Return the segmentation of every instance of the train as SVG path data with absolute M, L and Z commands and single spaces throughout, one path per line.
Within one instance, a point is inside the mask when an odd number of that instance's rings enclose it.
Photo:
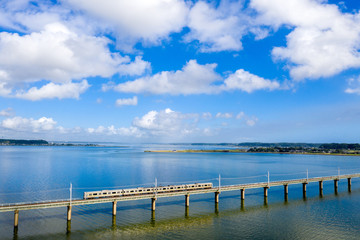
M 99 198 L 114 197 L 127 196 L 138 195 L 142 195 L 158 193 L 176 192 L 196 190 L 206 189 L 210 189 L 214 186 L 213 185 L 212 183 L 196 183 L 192 184 L 174 185 L 152 187 L 147 188 L 143 187 L 133 188 L 128 189 L 108 190 L 96 191 L 88 192 L 84 192 L 84 199 L 92 199 Z

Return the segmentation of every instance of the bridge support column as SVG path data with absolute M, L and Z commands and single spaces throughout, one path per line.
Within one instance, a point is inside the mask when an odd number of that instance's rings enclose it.
M 348 180 L 348 191 L 351 192 L 351 178 L 346 179 Z
M 323 181 L 319 181 L 319 192 L 320 196 L 323 196 Z
M 156 200 L 156 198 L 152 198 L 152 208 L 151 206 L 152 211 L 155 211 L 156 203 L 157 198 Z
M 219 203 L 219 196 L 220 192 L 215 192 L 215 203 Z
M 288 194 L 288 185 L 284 185 L 284 196 L 287 196 Z
M 339 180 L 338 179 L 334 179 L 334 190 L 336 195 L 338 192 L 338 182 Z
M 265 187 L 264 188 L 264 197 L 267 198 L 268 196 L 268 188 L 270 187 L 267 186 Z
M 19 217 L 19 210 L 15 210 L 14 213 L 14 227 L 17 228 L 18 227 Z
M 308 183 L 306 182 L 304 182 L 303 185 L 303 197 L 306 198 L 306 187 Z
M 189 199 L 190 195 L 188 194 L 186 194 L 185 197 L 185 207 L 189 207 Z
M 215 203 L 215 214 L 218 215 L 219 213 L 219 203 Z
M 67 220 L 70 221 L 71 221 L 72 206 L 70 205 L 68 206 L 67 207 Z
M 115 216 L 116 216 L 117 210 L 117 201 L 115 201 L 117 200 L 113 201 L 112 211 L 112 215 Z
M 245 189 L 241 189 L 241 200 L 244 200 L 245 198 Z

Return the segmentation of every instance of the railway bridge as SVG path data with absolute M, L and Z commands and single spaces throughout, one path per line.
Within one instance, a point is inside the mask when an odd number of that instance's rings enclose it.
M 336 194 L 338 191 L 338 182 L 341 180 L 347 180 L 348 186 L 348 191 L 351 191 L 351 178 L 360 178 L 360 173 L 352 174 L 328 176 L 277 181 L 272 181 L 235 185 L 218 186 L 206 189 L 198 189 L 182 191 L 158 193 L 154 192 L 146 194 L 126 196 L 122 196 L 91 199 L 74 199 L 53 201 L 7 204 L 0 204 L 0 212 L 5 212 L 14 211 L 14 226 L 16 230 L 19 223 L 19 211 L 35 209 L 49 208 L 66 207 L 67 209 L 67 213 L 68 227 L 71 220 L 72 206 L 95 204 L 112 202 L 112 213 L 114 217 L 117 212 L 117 202 L 124 201 L 130 201 L 146 199 L 151 199 L 151 207 L 152 211 L 155 211 L 156 205 L 156 200 L 159 198 L 181 196 L 185 196 L 185 207 L 189 207 L 190 201 L 190 195 L 195 194 L 215 193 L 215 203 L 219 204 L 219 196 L 221 192 L 230 191 L 240 191 L 241 197 L 241 201 L 245 201 L 245 189 L 256 189 L 263 188 L 264 199 L 267 203 L 268 189 L 271 187 L 283 186 L 285 200 L 287 200 L 288 194 L 288 189 L 289 185 L 302 184 L 303 197 L 306 198 L 306 190 L 307 184 L 311 183 L 318 182 L 319 186 L 319 194 L 323 196 L 323 181 L 334 181 L 334 190 Z M 220 175 L 219 177 L 219 183 L 220 181 Z

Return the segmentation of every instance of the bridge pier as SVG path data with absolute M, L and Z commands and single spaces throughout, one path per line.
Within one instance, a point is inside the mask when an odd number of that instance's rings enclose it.
M 19 217 L 19 210 L 15 210 L 14 213 L 14 227 L 17 228 L 18 227 Z
M 71 221 L 72 206 L 70 205 L 68 205 L 67 208 L 67 220 L 70 221 Z
M 215 203 L 219 203 L 219 196 L 220 192 L 215 192 Z
M 186 194 L 185 197 L 185 207 L 189 207 L 189 199 L 190 195 L 188 194 Z
M 218 215 L 219 213 L 219 203 L 215 203 L 215 214 Z
M 302 183 L 303 187 L 303 198 L 306 198 L 306 187 L 308 183 L 307 182 L 303 182 L 305 183 Z
M 154 211 L 155 211 L 156 205 L 156 200 L 158 200 L 154 197 L 153 199 L 152 197 L 152 203 L 151 210 Z
M 284 196 L 287 196 L 288 194 L 288 185 L 286 185 L 288 184 L 284 185 Z
M 245 198 L 245 189 L 241 189 L 241 200 L 244 200 Z
M 336 195 L 338 192 L 338 183 L 339 179 L 334 179 L 334 189 Z
M 115 201 L 117 200 L 113 201 L 112 211 L 112 215 L 115 216 L 116 216 L 117 210 L 117 201 Z
M 319 192 L 320 196 L 323 196 L 323 181 L 319 181 Z
M 264 197 L 267 198 L 268 196 L 268 191 L 269 187 L 267 186 L 265 187 L 264 188 Z
M 348 180 L 348 191 L 351 192 L 351 178 L 346 179 Z

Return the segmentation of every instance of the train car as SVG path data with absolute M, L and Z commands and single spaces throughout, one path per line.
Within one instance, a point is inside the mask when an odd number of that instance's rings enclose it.
M 96 191 L 88 192 L 84 192 L 84 199 L 102 198 L 109 197 L 129 196 L 134 195 L 140 195 L 160 193 L 173 192 L 187 191 L 203 189 L 208 189 L 212 188 L 212 183 L 195 183 L 193 184 L 173 185 L 163 186 L 144 188 L 143 187 L 127 189 L 109 190 Z

